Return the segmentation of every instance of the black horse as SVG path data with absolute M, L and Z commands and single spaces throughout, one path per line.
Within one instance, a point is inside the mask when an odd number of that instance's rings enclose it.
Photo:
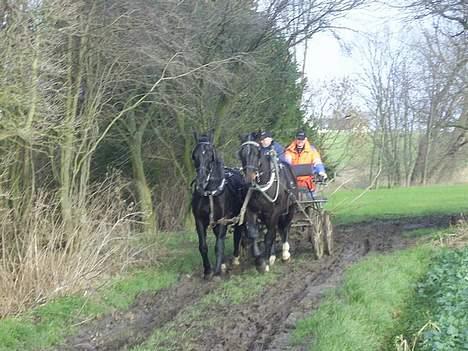
M 228 225 L 233 224 L 234 228 L 234 242 L 233 265 L 239 264 L 240 245 L 242 236 L 245 226 L 234 224 L 235 220 L 238 216 L 244 200 L 245 186 L 241 173 L 235 169 L 225 168 L 222 161 L 218 157 L 213 142 L 213 133 L 211 132 L 207 135 L 194 135 L 197 143 L 192 153 L 192 158 L 196 171 L 195 185 L 193 190 L 191 203 L 199 241 L 199 250 L 202 257 L 205 278 L 209 278 L 213 274 L 208 255 L 208 250 L 206 234 L 208 225 L 212 228 L 216 237 L 215 251 L 216 259 L 214 274 L 218 275 L 225 270 L 224 259 L 224 243 Z
M 262 272 L 269 271 L 269 266 L 273 264 L 276 259 L 274 245 L 277 230 L 280 231 L 282 242 L 282 259 L 286 261 L 290 258 L 288 238 L 291 222 L 295 212 L 297 193 L 297 186 L 295 182 L 295 178 L 289 165 L 279 161 L 277 155 L 262 153 L 257 133 L 251 133 L 240 139 L 242 143 L 239 152 L 239 156 L 241 160 L 246 183 L 250 185 L 247 195 L 248 204 L 245 219 L 247 235 L 258 271 Z M 260 251 L 257 241 L 258 237 L 258 220 L 263 223 L 267 230 L 265 237 L 264 253 Z

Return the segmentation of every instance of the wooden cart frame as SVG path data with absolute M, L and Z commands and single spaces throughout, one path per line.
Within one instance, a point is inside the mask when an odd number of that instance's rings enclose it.
M 317 187 L 316 191 L 313 195 L 306 189 L 300 189 L 297 201 L 297 209 L 291 227 L 291 235 L 298 235 L 312 243 L 315 256 L 318 260 L 324 255 L 332 255 L 334 249 L 333 226 L 331 221 L 329 212 L 324 209 L 327 200 L 322 194 L 322 189 L 326 184 L 323 182 L 317 182 Z

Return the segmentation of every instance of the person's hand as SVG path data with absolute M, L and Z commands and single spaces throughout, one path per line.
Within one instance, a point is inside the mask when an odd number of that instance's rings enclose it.
M 319 172 L 319 176 L 324 180 L 326 180 L 328 177 L 326 173 L 327 172 Z

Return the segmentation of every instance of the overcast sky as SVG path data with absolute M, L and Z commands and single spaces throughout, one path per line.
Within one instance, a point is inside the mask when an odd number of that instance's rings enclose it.
M 358 52 L 344 49 L 344 47 L 350 48 L 356 42 L 363 39 L 369 33 L 381 32 L 384 27 L 388 27 L 393 31 L 398 31 L 401 27 L 399 12 L 380 5 L 373 5 L 372 7 L 354 12 L 342 21 L 339 25 L 353 29 L 339 31 L 340 41 L 330 33 L 318 33 L 309 41 L 306 68 L 306 72 L 309 82 L 319 79 L 324 80 L 358 73 L 363 64 Z

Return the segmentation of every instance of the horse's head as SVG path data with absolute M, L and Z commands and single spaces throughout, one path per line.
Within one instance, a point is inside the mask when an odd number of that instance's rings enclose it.
M 196 180 L 195 182 L 197 191 L 201 193 L 205 191 L 208 184 L 210 180 L 211 175 L 216 159 L 216 152 L 213 143 L 213 136 L 211 132 L 207 135 L 203 135 L 199 136 L 195 135 L 196 140 L 196 144 L 192 153 L 192 158 L 196 171 Z
M 241 145 L 238 154 L 241 161 L 244 174 L 245 181 L 249 184 L 253 183 L 257 179 L 259 175 L 259 171 L 261 160 L 261 147 L 259 141 L 259 134 L 254 132 L 241 137 Z

